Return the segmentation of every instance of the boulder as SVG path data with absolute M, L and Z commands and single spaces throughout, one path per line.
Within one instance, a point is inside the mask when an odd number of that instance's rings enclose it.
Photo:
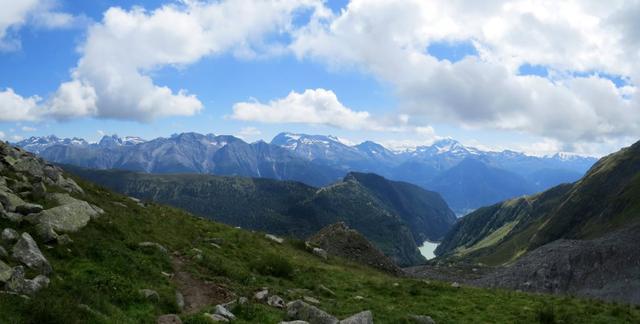
M 412 323 L 419 324 L 436 324 L 436 323 L 430 316 L 420 315 L 410 315 L 409 318 Z
M 47 190 L 45 185 L 41 180 L 33 183 L 33 187 L 31 193 L 33 197 L 33 198 L 38 199 L 44 198 L 46 195 Z
M 167 314 L 158 317 L 156 323 L 159 324 L 182 324 L 182 322 L 179 316 L 175 314 Z
M 309 322 L 311 324 L 335 324 L 339 323 L 338 319 L 322 310 L 314 306 L 312 306 L 300 300 L 296 300 L 287 304 L 286 308 L 287 314 L 287 318 L 290 320 L 300 320 Z
M 460 284 L 457 282 L 453 282 L 451 285 L 452 288 L 460 288 Z
M 0 202 L 4 207 L 5 210 L 10 212 L 14 211 L 17 206 L 23 205 L 26 203 L 20 197 L 10 192 L 6 191 L 0 191 Z
M 0 237 L 4 243 L 12 243 L 18 240 L 19 238 L 19 234 L 16 230 L 9 228 L 5 228 L 0 235 Z
M 55 231 L 59 233 L 66 233 L 75 232 L 86 226 L 93 217 L 97 217 L 98 213 L 90 204 L 84 201 L 78 201 L 78 202 L 67 204 L 42 211 L 35 219 L 38 223 L 50 226 Z
M 264 289 L 259 291 L 254 294 L 254 299 L 259 300 L 257 301 L 262 301 L 266 299 L 267 298 L 269 293 L 268 289 Z
M 25 232 L 20 237 L 16 244 L 13 246 L 12 253 L 13 258 L 24 264 L 29 268 L 38 270 L 43 274 L 48 274 L 52 272 L 51 266 L 40 250 L 37 244 L 29 234 Z
M 160 244 L 155 242 L 141 242 L 137 245 L 140 247 L 152 247 L 157 249 L 161 252 L 164 253 L 168 253 L 168 252 L 167 248 L 166 248 Z
M 339 322 L 341 324 L 373 324 L 373 315 L 371 311 L 367 310 L 356 314 L 350 317 Z
M 320 304 L 320 301 L 317 299 L 313 297 L 307 296 L 303 296 L 303 301 L 307 302 L 308 303 L 317 305 Z
M 27 215 L 33 213 L 38 213 L 42 211 L 43 211 L 43 207 L 41 205 L 37 204 L 29 203 L 24 203 L 26 204 L 18 205 L 15 209 L 15 211 L 23 215 Z
M 284 309 L 286 305 L 285 304 L 284 300 L 280 297 L 276 295 L 273 295 L 268 298 L 267 303 L 270 306 L 277 308 Z
M 180 312 L 184 311 L 185 306 L 185 302 L 184 297 L 178 290 L 175 295 L 176 303 L 177 306 L 180 311 Z
M 5 263 L 1 261 L 0 262 L 0 283 L 4 283 L 8 281 L 11 277 L 13 273 L 13 269 Z
M 18 224 L 22 222 L 24 218 L 25 217 L 21 214 L 13 212 L 5 211 L 0 211 L 0 215 L 2 218 Z
M 265 234 L 265 238 L 266 238 L 274 242 L 281 244 L 284 242 L 284 239 L 281 238 L 271 234 Z
M 0 258 L 7 258 L 8 256 L 8 252 L 3 248 L 5 247 L 0 246 Z
M 325 260 L 327 260 L 328 256 L 327 252 L 323 249 L 319 248 L 313 248 L 312 250 L 313 254 Z
M 235 320 L 236 318 L 236 316 L 228 310 L 222 305 L 216 305 L 214 311 L 216 315 L 219 315 L 224 317 L 230 320 Z
M 7 291 L 12 292 L 18 294 L 32 296 L 42 288 L 46 288 L 49 284 L 49 279 L 45 276 L 39 274 L 35 279 L 31 280 L 25 278 L 25 269 L 21 266 L 16 266 L 13 270 L 12 274 L 10 278 L 6 283 L 5 288 Z
M 293 321 L 282 321 L 278 323 L 280 324 L 309 324 L 309 322 L 300 320 L 295 320 Z
M 150 289 L 140 289 L 139 291 L 140 295 L 144 297 L 146 299 L 153 302 L 158 302 L 159 300 L 159 295 L 157 292 L 157 291 Z
M 229 322 L 229 320 L 223 316 L 216 314 L 204 313 L 203 316 L 211 321 L 216 322 Z
M 47 243 L 56 241 L 59 239 L 59 235 L 55 232 L 50 224 L 46 223 L 40 223 L 35 226 L 35 227 L 37 235 L 41 238 L 43 242 Z

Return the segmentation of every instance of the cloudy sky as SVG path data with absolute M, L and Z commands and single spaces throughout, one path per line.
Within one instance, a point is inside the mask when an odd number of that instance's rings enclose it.
M 150 138 L 188 131 L 237 135 L 249 141 L 269 139 L 281 131 L 336 135 L 354 142 L 371 139 L 396 148 L 427 144 L 438 138 L 451 137 L 480 148 L 523 150 L 537 155 L 561 151 L 597 155 L 609 153 L 640 139 L 640 96 L 636 89 L 640 75 L 640 1 L 596 0 L 563 1 L 367 0 L 308 0 L 144 1 L 0 0 L 0 138 L 12 141 L 35 135 L 79 136 L 95 141 L 103 134 L 135 135 Z

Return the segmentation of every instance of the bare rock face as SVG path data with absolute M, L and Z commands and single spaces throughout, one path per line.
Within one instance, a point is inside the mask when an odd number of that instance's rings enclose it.
M 318 247 L 325 251 L 329 254 L 347 259 L 362 264 L 396 275 L 402 275 L 403 271 L 390 259 L 379 250 L 363 236 L 355 230 L 350 229 L 343 221 L 335 224 L 327 226 L 309 239 L 309 243 Z
M 500 268 L 484 277 L 474 281 L 470 284 L 486 287 L 496 287 L 535 292 L 571 294 L 586 297 L 636 304 L 640 304 L 640 246 L 638 242 L 640 238 L 640 224 L 632 227 L 614 232 L 603 237 L 591 240 L 573 240 L 561 239 L 542 246 L 528 253 L 509 266 Z
M 51 266 L 38 247 L 37 243 L 34 240 L 29 234 L 25 232 L 21 236 L 17 243 L 13 246 L 12 253 L 13 258 L 24 264 L 31 269 L 35 269 L 46 275 L 52 272 Z
M 340 321 L 340 324 L 373 324 L 373 316 L 372 312 L 367 310 L 353 315 L 348 318 L 345 319 Z
M 8 281 L 11 277 L 13 273 L 13 269 L 2 261 L 0 261 L 0 283 L 4 283 Z
M 337 318 L 318 308 L 305 303 L 299 300 L 288 303 L 286 309 L 287 313 L 287 318 L 291 320 L 300 320 L 308 322 L 312 324 L 338 324 L 339 322 Z

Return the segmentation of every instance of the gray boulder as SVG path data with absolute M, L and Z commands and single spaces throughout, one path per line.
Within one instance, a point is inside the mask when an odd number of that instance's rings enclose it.
M 222 316 L 230 320 L 235 320 L 236 318 L 236 316 L 228 310 L 222 305 L 216 305 L 215 308 L 215 314 L 218 315 Z
M 338 319 L 322 310 L 314 306 L 312 306 L 300 300 L 296 300 L 287 304 L 287 318 L 290 320 L 300 320 L 309 322 L 311 324 L 335 324 L 339 323 Z
M 280 297 L 276 295 L 273 295 L 268 298 L 267 303 L 270 306 L 277 308 L 284 309 L 286 305 L 285 306 L 285 301 Z
M 19 238 L 19 234 L 16 230 L 9 228 L 5 228 L 0 235 L 0 237 L 4 243 L 12 243 L 18 240 Z
M 140 247 L 150 247 L 158 249 L 160 252 L 164 253 L 168 253 L 168 252 L 167 248 L 166 248 L 160 244 L 155 242 L 141 242 L 137 245 Z
M 43 207 L 41 205 L 30 203 L 24 203 L 26 204 L 18 205 L 15 209 L 15 211 L 23 215 L 27 215 L 33 213 L 38 213 L 42 211 L 43 211 Z
M 75 232 L 86 226 L 91 219 L 98 216 L 99 214 L 90 204 L 84 201 L 78 201 L 76 202 L 60 206 L 45 210 L 38 214 L 36 218 L 37 222 L 51 227 L 55 231 L 59 233 L 66 233 Z
M 181 313 L 183 311 L 184 311 L 185 306 L 185 302 L 184 297 L 179 291 L 176 291 L 175 297 L 176 299 L 176 304 Z
M 140 295 L 144 297 L 146 299 L 153 302 L 158 302 L 159 300 L 159 295 L 157 292 L 157 291 L 150 289 L 140 289 L 139 291 Z
M 323 249 L 319 248 L 313 248 L 312 250 L 313 254 L 325 260 L 327 260 L 328 256 L 327 252 Z
M 8 281 L 11 277 L 13 273 L 13 269 L 2 261 L 0 261 L 0 283 L 4 283 Z
M 350 317 L 339 322 L 341 324 L 373 324 L 373 315 L 371 311 L 367 310 L 356 314 Z
M 29 234 L 25 232 L 20 237 L 20 238 L 14 246 L 12 250 L 12 257 L 29 267 L 29 268 L 38 270 L 43 274 L 48 274 L 52 272 L 51 266 L 40 250 L 37 244 Z
M 259 291 L 254 294 L 254 298 L 259 301 L 263 301 L 264 300 L 268 297 L 269 293 L 268 289 L 264 289 Z
M 0 211 L 0 216 L 4 219 L 8 220 L 14 223 L 20 223 L 23 221 L 24 217 L 23 215 L 18 213 L 6 211 Z
M 23 205 L 26 203 L 20 197 L 10 192 L 6 191 L 2 190 L 4 191 L 0 191 L 0 202 L 4 207 L 4 209 L 11 212 L 14 211 L 17 206 Z
M 159 324 L 182 324 L 182 322 L 179 316 L 175 314 L 167 314 L 158 317 L 156 323 Z
M 45 276 L 39 275 L 32 280 L 25 278 L 25 271 L 22 266 L 18 266 L 13 269 L 12 274 L 10 278 L 6 283 L 5 288 L 7 291 L 12 292 L 18 294 L 32 296 L 41 289 L 46 288 L 49 284 L 49 279 Z
M 293 321 L 282 321 L 277 324 L 309 324 L 309 322 L 300 320 L 295 320 Z
M 0 258 L 7 258 L 8 256 L 8 252 L 3 248 L 5 247 L 0 246 Z

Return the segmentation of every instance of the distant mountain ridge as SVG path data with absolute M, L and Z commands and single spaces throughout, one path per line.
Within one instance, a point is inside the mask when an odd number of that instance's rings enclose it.
M 417 247 L 425 240 L 440 240 L 456 221 L 455 216 L 438 194 L 407 183 L 390 181 L 374 174 L 350 173 L 341 181 L 318 189 L 298 182 L 251 178 L 188 174 L 176 175 L 155 175 L 112 170 L 95 170 L 66 166 L 66 170 L 88 180 L 122 193 L 144 199 L 152 200 L 182 208 L 198 215 L 235 226 L 277 234 L 306 238 L 312 235 L 325 226 L 342 221 L 357 230 L 397 263 L 404 266 L 418 264 L 424 261 Z
M 248 143 L 234 136 L 191 133 L 181 133 L 170 137 L 146 140 L 136 137 L 105 136 L 97 143 L 89 143 L 81 138 L 63 139 L 54 136 L 32 137 L 15 144 L 54 162 L 100 169 L 119 169 L 151 173 L 193 173 L 246 176 L 299 181 L 314 186 L 324 186 L 339 180 L 351 171 L 376 173 L 390 179 L 413 183 L 423 188 L 440 192 L 457 214 L 506 199 L 544 190 L 561 183 L 576 181 L 595 162 L 594 158 L 563 154 L 543 157 L 536 157 L 512 151 L 490 152 L 467 147 L 452 139 L 442 139 L 430 145 L 400 152 L 390 150 L 377 143 L 369 141 L 354 145 L 333 136 L 280 133 L 269 143 L 263 141 Z M 474 184 L 475 190 L 469 193 L 485 198 L 474 200 L 465 199 L 459 191 L 449 189 L 458 186 L 453 169 L 465 160 L 474 160 L 477 169 L 465 169 L 468 174 L 478 173 L 488 169 L 505 172 L 492 172 L 492 177 L 485 177 L 483 182 Z M 512 183 L 516 185 L 504 187 L 493 184 Z

